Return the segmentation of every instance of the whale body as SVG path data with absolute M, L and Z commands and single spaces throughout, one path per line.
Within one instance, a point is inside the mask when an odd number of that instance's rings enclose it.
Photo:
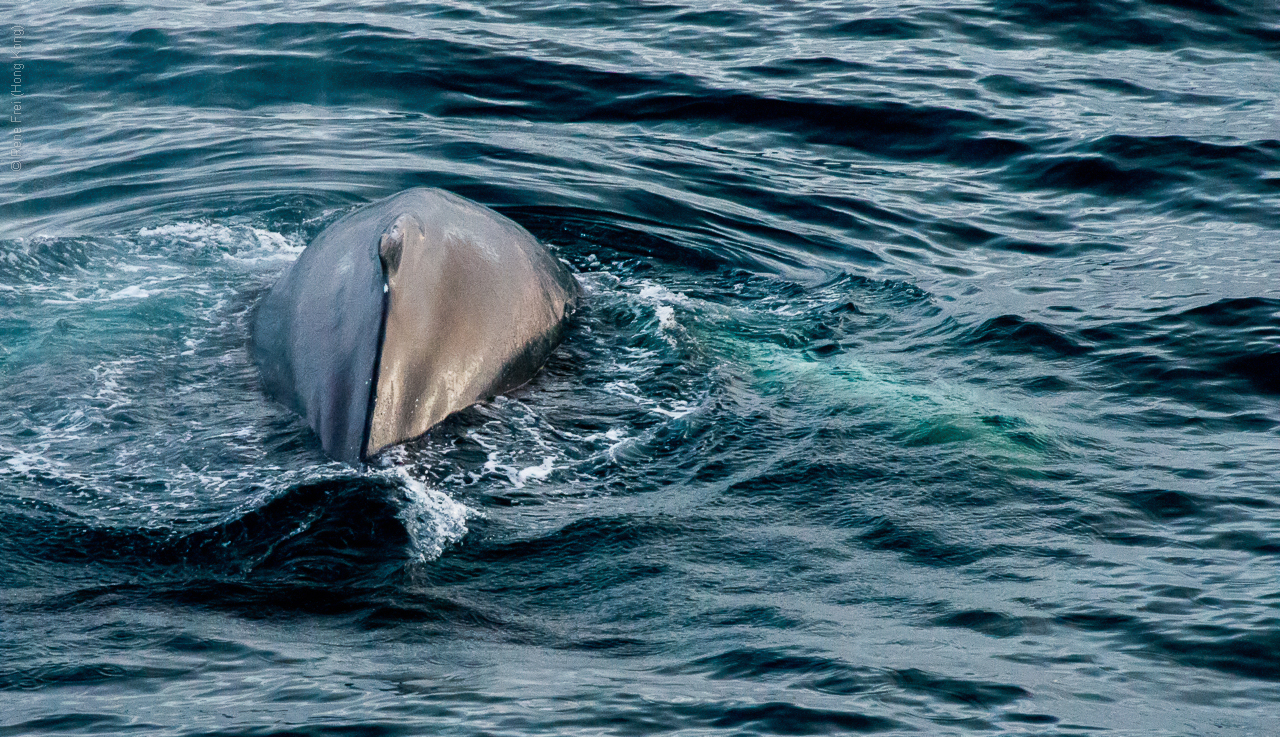
M 421 435 L 453 412 L 521 385 L 533 377 L 560 340 L 582 293 L 570 271 L 521 226 L 484 206 L 440 189 L 414 188 L 360 208 L 324 229 L 260 302 L 253 318 L 251 348 L 267 394 L 306 418 L 328 456 L 351 463 L 367 460 L 387 447 Z

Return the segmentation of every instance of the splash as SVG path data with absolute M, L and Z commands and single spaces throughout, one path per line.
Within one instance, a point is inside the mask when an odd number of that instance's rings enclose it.
M 398 466 L 391 470 L 403 484 L 405 494 L 399 516 L 411 539 L 411 557 L 414 562 L 425 563 L 439 558 L 445 548 L 460 541 L 468 532 L 467 519 L 480 513 L 453 499 L 442 491 L 412 477 L 404 467 Z
M 283 234 L 245 224 L 224 225 L 219 223 L 176 222 L 152 228 L 143 228 L 137 232 L 138 245 L 148 249 L 159 249 L 172 257 L 187 258 L 194 254 L 215 254 L 228 262 L 252 269 L 258 268 L 277 269 L 281 263 L 290 263 L 301 253 L 305 245 L 299 234 Z
M 542 480 L 547 478 L 551 474 L 554 469 L 554 456 L 546 456 L 540 465 L 526 467 L 518 472 L 517 478 L 521 485 L 531 480 Z
M 663 286 L 642 280 L 643 286 L 639 293 L 638 298 L 641 303 L 651 306 L 658 321 L 659 332 L 666 341 L 673 346 L 677 345 L 674 334 L 681 326 L 676 317 L 673 305 L 681 303 L 687 299 L 683 294 L 675 293 Z

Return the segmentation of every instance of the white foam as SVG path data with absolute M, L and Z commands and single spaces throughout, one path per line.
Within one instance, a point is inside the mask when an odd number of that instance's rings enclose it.
M 10 469 L 11 473 L 19 475 L 28 475 L 35 471 L 39 470 L 45 465 L 43 458 L 35 454 L 20 450 L 14 449 L 7 449 L 10 457 L 6 459 L 6 464 Z
M 519 478 L 519 472 L 514 466 L 498 463 L 498 451 L 494 450 L 489 452 L 483 468 L 486 474 L 491 474 L 498 473 L 504 476 L 517 488 L 523 488 L 524 484 Z M 477 443 L 485 447 L 478 439 Z
M 660 328 L 666 331 L 678 326 L 674 316 L 674 308 L 669 305 L 659 305 L 655 307 L 655 313 L 659 320 Z
M 554 469 L 554 458 L 551 456 L 547 456 L 540 465 L 527 467 L 519 471 L 517 475 L 518 482 L 522 485 L 526 483 L 531 479 L 538 480 L 542 480 L 548 477 Z
M 393 470 L 403 482 L 406 490 L 406 499 L 399 516 L 405 525 L 410 537 L 416 561 L 422 563 L 437 559 L 447 546 L 458 542 L 468 533 L 467 518 L 480 513 L 453 499 L 445 493 L 414 478 L 401 466 Z
M 616 462 L 618 452 L 621 448 L 634 444 L 638 440 L 634 437 L 629 435 L 621 428 L 612 428 L 603 433 L 593 433 L 581 439 L 585 443 L 597 444 L 601 441 L 607 442 L 607 447 L 597 451 L 597 456 L 602 456 Z
M 673 419 L 679 419 L 691 413 L 696 408 L 691 403 L 679 400 L 673 400 L 668 403 L 671 405 L 670 409 L 657 405 L 649 407 L 650 411 L 667 417 Z
M 681 400 L 668 400 L 663 404 L 642 394 L 642 390 L 633 382 L 627 381 L 613 381 L 601 386 L 604 391 L 633 401 L 637 406 L 649 411 L 670 418 L 675 419 L 686 416 L 695 409 L 697 405 Z
M 153 294 L 137 285 L 130 286 L 110 294 L 108 299 L 112 300 L 129 299 L 145 299 Z
M 82 399 L 100 403 L 106 401 L 108 410 L 133 403 L 132 398 L 124 389 L 121 384 L 126 372 L 142 359 L 136 358 L 122 358 L 114 360 L 101 362 L 90 369 L 93 380 L 94 393 L 82 395 Z
M 647 283 L 641 289 L 638 295 L 639 299 L 653 308 L 655 315 L 658 319 L 659 328 L 663 333 L 668 342 L 674 343 L 669 333 L 680 327 L 675 315 L 674 304 L 679 304 L 687 299 L 684 295 L 673 292 L 665 287 L 657 284 Z
M 287 235 L 247 225 L 226 225 L 215 223 L 187 222 L 176 222 L 152 228 L 142 228 L 137 234 L 138 239 L 163 239 L 181 247 L 198 249 L 211 248 L 222 251 L 225 259 L 242 265 L 255 266 L 268 262 L 293 261 L 305 246 L 299 235 Z
M 6 456 L 4 465 L 0 465 L 0 473 L 22 479 L 30 479 L 45 477 L 70 482 L 75 486 L 86 486 L 92 484 L 92 480 L 88 475 L 72 470 L 64 464 L 51 459 L 40 453 L 33 452 L 4 444 L 0 444 L 0 456 Z M 65 495 L 54 502 L 60 504 L 70 501 Z

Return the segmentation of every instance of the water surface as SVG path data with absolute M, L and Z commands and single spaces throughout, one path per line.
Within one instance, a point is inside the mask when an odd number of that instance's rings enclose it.
M 313 734 L 957 734 L 1270 735 L 1280 731 L 1280 163 L 1280 16 L 1271 3 L 1234 0 L 866 2 L 246 3 L 48 3 L 7 8 L 4 48 L 21 65 L 0 221 L 0 733 Z M 252 307 L 313 236 L 353 208 L 411 186 L 444 186 L 519 221 L 571 264 L 588 295 L 583 313 L 538 379 L 359 469 L 328 461 L 303 421 L 264 398 L 245 346 Z

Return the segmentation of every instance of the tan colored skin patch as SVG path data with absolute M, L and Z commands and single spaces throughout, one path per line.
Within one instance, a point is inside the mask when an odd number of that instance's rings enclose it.
M 537 356 L 527 375 L 511 377 L 509 368 L 560 326 L 577 293 L 551 275 L 550 256 L 524 229 L 486 209 L 456 197 L 437 207 L 400 215 L 380 239 L 379 250 L 387 280 L 388 297 L 373 409 L 364 453 L 369 457 L 388 446 L 421 435 L 450 414 L 531 378 L 546 355 Z

